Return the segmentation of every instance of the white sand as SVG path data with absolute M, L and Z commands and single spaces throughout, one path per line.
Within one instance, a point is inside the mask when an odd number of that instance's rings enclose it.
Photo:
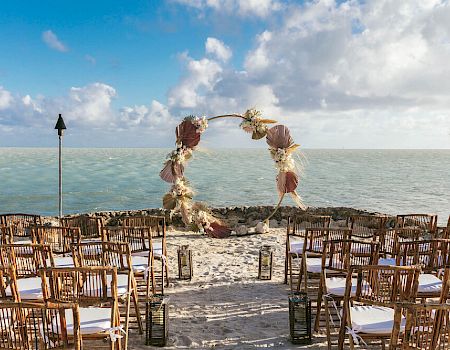
M 171 285 L 165 292 L 170 298 L 170 320 L 168 349 L 183 349 L 187 348 L 200 349 L 247 349 L 264 348 L 297 349 L 301 346 L 289 343 L 288 302 L 289 287 L 283 284 L 285 229 L 271 229 L 269 234 L 240 237 L 233 236 L 222 240 L 209 238 L 193 232 L 168 231 L 168 244 Z M 177 281 L 177 270 L 176 255 L 177 245 L 188 244 L 193 251 L 194 277 L 191 281 Z M 274 250 L 274 272 L 272 281 L 257 281 L 258 259 L 259 248 L 264 244 L 272 245 Z M 152 348 L 144 345 L 145 339 L 134 332 L 130 337 L 130 349 L 147 349 Z M 314 344 L 303 348 L 325 348 L 325 337 L 315 335 Z

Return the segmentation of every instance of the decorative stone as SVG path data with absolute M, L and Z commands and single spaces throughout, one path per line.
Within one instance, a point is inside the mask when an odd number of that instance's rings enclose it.
M 269 231 L 269 225 L 267 223 L 263 222 L 259 222 L 256 226 L 255 231 L 257 233 L 268 233 Z
M 277 228 L 279 227 L 278 222 L 277 220 L 272 219 L 271 221 L 270 219 L 269 226 L 272 228 Z
M 246 225 L 241 225 L 236 228 L 236 235 L 238 236 L 242 236 L 247 234 L 248 233 L 248 229 Z

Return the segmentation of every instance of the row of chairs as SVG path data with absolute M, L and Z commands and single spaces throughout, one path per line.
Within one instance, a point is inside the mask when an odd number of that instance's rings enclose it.
M 301 222 L 302 228 L 289 226 L 286 244 L 286 281 L 291 282 L 292 289 L 299 289 L 304 278 L 304 288 L 308 291 L 308 278 L 315 278 L 319 280 L 316 315 L 314 329 L 318 331 L 321 317 L 325 316 L 328 344 L 331 349 L 330 328 L 334 321 L 331 315 L 334 310 L 339 322 L 339 349 L 343 348 L 346 335 L 349 335 L 350 346 L 372 339 L 389 339 L 391 349 L 415 347 L 430 349 L 438 348 L 448 348 L 449 327 L 448 318 L 448 308 L 445 304 L 448 294 L 448 279 L 450 275 L 448 271 L 450 242 L 447 238 L 450 222 L 446 228 L 437 228 L 435 218 L 430 218 L 427 224 L 418 224 L 419 220 L 412 220 L 407 216 L 398 217 L 394 222 L 394 229 L 389 228 L 390 219 L 379 217 L 352 217 L 348 222 L 348 228 L 330 228 L 330 217 L 296 217 L 289 222 Z M 416 300 L 425 301 L 433 297 L 439 301 L 433 304 L 417 304 Z M 298 268 L 295 274 L 292 267 L 296 261 Z M 301 239 L 291 234 L 302 232 Z M 426 326 L 426 332 L 420 329 Z M 420 215 L 422 220 L 427 215 Z

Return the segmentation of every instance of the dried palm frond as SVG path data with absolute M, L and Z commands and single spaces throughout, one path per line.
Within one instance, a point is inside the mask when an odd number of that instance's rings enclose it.
M 268 145 L 273 148 L 288 149 L 294 143 L 289 130 L 286 126 L 282 125 L 276 125 L 268 130 L 266 140 Z
M 191 120 L 185 120 L 177 126 L 176 131 L 176 140 L 177 144 L 182 144 L 182 145 L 192 149 L 198 145 L 200 141 L 200 133 L 197 133 L 197 129 Z

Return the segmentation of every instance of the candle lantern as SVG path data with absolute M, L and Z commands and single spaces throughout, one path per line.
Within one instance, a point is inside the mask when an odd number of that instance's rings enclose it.
M 294 344 L 310 344 L 312 339 L 311 324 L 311 301 L 305 292 L 294 292 L 289 298 L 289 312 L 290 334 L 291 342 Z
M 165 346 L 168 338 L 168 322 L 169 318 L 168 311 L 168 298 L 164 298 L 162 295 L 156 294 L 149 298 L 146 304 L 146 345 L 159 346 L 161 347 Z
M 178 263 L 179 279 L 187 280 L 191 280 L 193 274 L 192 253 L 188 245 L 182 245 L 178 250 Z
M 272 246 L 265 245 L 260 249 L 259 254 L 259 262 L 258 279 L 265 280 L 270 280 L 272 277 L 272 271 L 273 263 L 272 265 L 273 257 L 273 253 L 271 247 Z

